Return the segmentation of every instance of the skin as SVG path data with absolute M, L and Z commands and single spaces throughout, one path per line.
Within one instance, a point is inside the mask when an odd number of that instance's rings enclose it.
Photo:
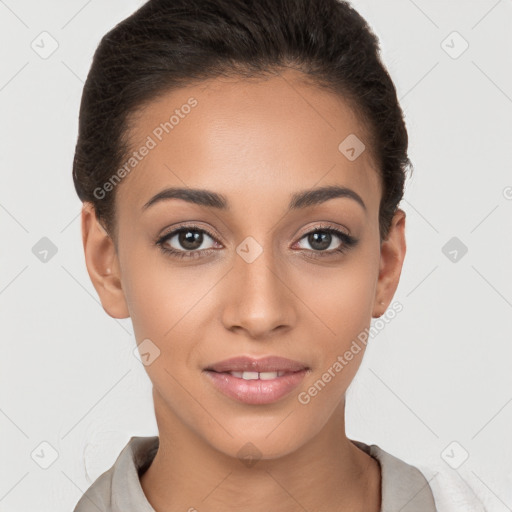
M 162 351 L 146 369 L 151 382 L 161 445 L 152 464 L 140 479 L 146 498 L 157 512 L 189 510 L 209 511 L 244 510 L 253 512 L 306 510 L 379 512 L 381 501 L 381 474 L 378 462 L 355 446 L 345 435 L 345 393 L 360 366 L 365 347 L 305 406 L 296 397 L 314 384 L 370 323 L 371 317 L 381 316 L 389 305 L 397 287 L 405 254 L 405 212 L 397 210 L 387 240 L 380 242 L 377 217 L 382 188 L 368 149 L 351 162 L 337 148 L 350 133 L 365 141 L 366 135 L 357 117 L 342 98 L 305 82 L 299 73 L 289 70 L 265 80 L 217 79 L 166 94 L 143 109 L 130 134 L 134 149 L 139 147 L 152 131 L 192 95 L 199 103 L 123 180 L 116 190 L 117 248 L 96 217 L 90 203 L 83 203 L 82 232 L 87 269 L 106 313 L 115 318 L 131 317 L 137 342 L 148 338 Z M 237 355 L 260 357 L 271 353 L 306 363 L 311 369 L 297 389 L 274 404 L 246 405 L 225 396 L 214 388 L 201 370 L 210 364 Z M 216 240 L 205 234 L 197 252 L 211 248 L 216 251 L 201 258 L 177 259 L 163 253 L 155 241 L 158 236 L 192 221 L 211 232 Z M 142 213 L 142 206 L 159 191 L 170 186 L 208 189 L 223 194 L 230 203 L 230 211 L 220 211 L 176 199 L 161 201 Z M 307 256 L 321 251 L 305 237 L 320 222 L 327 222 L 359 239 L 357 245 L 340 254 L 315 259 Z M 349 187 L 363 198 L 367 211 L 351 198 L 338 198 L 301 210 L 287 211 L 291 194 L 327 184 Z M 249 235 L 264 249 L 260 256 L 249 264 L 236 253 L 237 246 Z M 258 449 L 262 457 L 251 468 L 242 463 L 236 454 L 249 441 Z M 176 235 L 167 245 L 185 252 Z M 329 251 L 344 243 L 333 235 Z

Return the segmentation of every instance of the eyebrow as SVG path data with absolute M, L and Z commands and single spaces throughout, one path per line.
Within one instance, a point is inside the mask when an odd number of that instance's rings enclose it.
M 210 208 L 215 208 L 221 210 L 230 210 L 229 202 L 225 196 L 215 192 L 202 189 L 180 188 L 173 187 L 162 190 L 145 203 L 142 208 L 143 212 L 153 205 L 161 201 L 173 199 L 180 199 L 191 203 Z M 294 210 L 301 209 L 320 204 L 334 198 L 349 198 L 355 201 L 366 211 L 366 206 L 362 198 L 353 190 L 346 187 L 337 186 L 333 185 L 312 189 L 303 190 L 292 195 L 289 203 L 288 210 Z

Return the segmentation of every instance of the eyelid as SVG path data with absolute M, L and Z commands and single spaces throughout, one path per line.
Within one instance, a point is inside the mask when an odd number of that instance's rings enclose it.
M 188 251 L 173 248 L 169 249 L 164 247 L 164 243 L 185 230 L 204 232 L 216 243 L 219 243 L 218 237 L 212 234 L 208 228 L 200 226 L 193 221 L 189 221 L 181 225 L 174 225 L 165 230 L 163 234 L 158 236 L 155 242 L 164 252 L 170 253 L 174 253 L 175 256 L 188 258 L 188 254 L 198 255 L 197 257 L 208 255 L 219 248 L 198 249 Z M 342 243 L 340 249 L 333 249 L 326 251 L 316 251 L 303 249 L 299 252 L 307 251 L 305 252 L 314 253 L 314 258 L 318 258 L 331 256 L 338 252 L 343 253 L 358 243 L 358 239 L 352 236 L 349 229 L 345 228 L 348 232 L 328 221 L 317 221 L 313 226 L 309 226 L 298 238 L 295 244 L 314 232 L 324 230 L 332 233 L 340 239 Z
M 190 221 L 185 223 L 181 225 L 175 225 L 171 226 L 163 231 L 162 234 L 158 235 L 155 242 L 161 241 L 166 238 L 171 238 L 170 235 L 175 236 L 179 231 L 188 229 L 195 231 L 200 231 L 204 232 L 214 240 L 219 242 L 219 238 L 217 235 L 213 235 L 208 228 L 207 228 L 195 223 L 194 221 Z
M 180 225 L 181 224 L 171 226 L 165 229 L 162 234 L 159 234 L 156 238 L 155 242 L 160 241 L 172 234 L 175 235 L 181 230 L 189 229 L 192 230 L 203 231 L 214 240 L 219 241 L 219 237 L 213 234 L 209 229 L 198 224 L 194 221 L 190 221 Z M 345 236 L 351 237 L 350 230 L 343 226 L 346 232 L 341 228 L 328 221 L 317 221 L 314 225 L 307 227 L 301 235 L 293 235 L 299 237 L 299 240 L 314 231 L 324 229 L 331 229 L 342 232 Z
M 304 237 L 312 232 L 319 230 L 333 229 L 333 230 L 342 232 L 345 236 L 351 237 L 350 230 L 343 226 L 339 226 L 328 221 L 317 221 L 314 225 L 307 227 L 301 236 L 300 234 L 300 238 Z

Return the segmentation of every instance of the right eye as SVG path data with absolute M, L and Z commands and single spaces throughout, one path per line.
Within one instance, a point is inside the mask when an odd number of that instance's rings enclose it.
M 183 258 L 196 258 L 210 254 L 212 253 L 212 247 L 199 250 L 205 241 L 205 236 L 216 242 L 215 238 L 206 229 L 192 225 L 182 226 L 164 235 L 156 242 L 160 247 L 162 251 L 172 257 Z

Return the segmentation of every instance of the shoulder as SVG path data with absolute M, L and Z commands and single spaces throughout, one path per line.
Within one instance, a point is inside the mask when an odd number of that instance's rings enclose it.
M 357 441 L 352 441 L 359 447 L 377 459 L 381 465 L 382 479 L 382 511 L 394 510 L 397 505 L 401 511 L 442 512 L 487 512 L 479 498 L 463 478 L 455 471 L 450 468 L 440 465 L 433 467 L 419 465 L 416 467 L 396 457 L 374 444 L 370 445 Z
M 82 496 L 76 505 L 73 512 L 96 512 L 99 510 L 106 512 L 112 510 L 111 495 L 112 497 L 112 478 L 115 467 L 115 465 L 98 477 Z
M 381 470 L 381 493 L 382 511 L 387 512 L 398 509 L 402 512 L 438 512 L 436 508 L 433 493 L 428 481 L 419 469 L 392 455 L 375 444 L 368 445 L 360 441 L 352 441 L 355 445 L 377 460 Z
M 128 512 L 134 510 L 141 512 L 154 512 L 145 498 L 140 484 L 139 473 L 143 471 L 148 467 L 155 455 L 158 448 L 159 440 L 158 436 L 141 437 L 133 435 L 120 453 L 112 467 L 100 475 L 86 491 L 77 503 L 73 512 L 114 512 Z
M 429 467 L 422 467 L 422 471 L 429 476 L 431 489 L 432 488 L 436 503 L 438 512 L 457 512 L 461 510 L 465 512 L 486 512 L 487 508 L 484 504 L 484 496 L 477 494 L 476 490 L 470 484 L 470 477 L 464 471 L 458 470 L 454 470 L 447 466 L 439 465 Z

